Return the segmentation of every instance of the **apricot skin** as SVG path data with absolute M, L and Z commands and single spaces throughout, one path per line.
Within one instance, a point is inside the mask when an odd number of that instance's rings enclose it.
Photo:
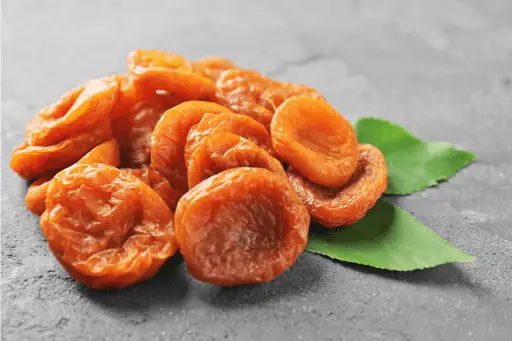
M 192 188 L 202 181 L 213 175 L 232 168 L 243 167 L 255 167 L 267 169 L 287 179 L 286 174 L 280 162 L 269 154 L 269 153 L 255 144 L 237 135 L 228 133 L 218 133 L 205 138 L 198 145 L 192 154 L 188 162 L 187 169 L 189 188 Z
M 343 186 L 350 178 L 356 169 L 358 160 L 358 144 L 355 132 L 351 124 L 346 120 L 326 102 L 306 96 L 295 96 L 285 101 L 278 109 L 273 118 L 271 126 L 271 133 L 273 146 L 279 157 L 293 167 L 301 174 L 313 182 L 324 186 L 337 188 Z
M 189 131 L 185 148 L 185 161 L 187 162 L 197 145 L 206 137 L 219 133 L 230 133 L 238 135 L 252 142 L 271 153 L 273 152 L 272 144 L 270 135 L 263 125 L 262 125 L 255 120 L 248 116 L 231 113 L 211 114 L 206 113 L 203 117 L 200 122 Z
M 215 103 L 199 101 L 188 101 L 172 108 L 165 112 L 157 124 L 153 132 L 151 139 L 151 167 L 165 177 L 173 187 L 184 194 L 188 189 L 187 173 L 184 154 L 188 133 L 193 126 L 200 122 L 203 117 L 206 113 L 216 114 L 225 113 L 231 113 L 230 109 Z
M 45 211 L 41 218 L 41 228 L 54 255 L 72 277 L 88 287 L 96 289 L 120 289 L 148 279 L 154 276 L 164 262 L 177 251 L 177 244 L 173 227 L 173 214 L 159 196 L 147 185 L 132 175 L 124 174 L 117 168 L 101 164 L 76 164 L 58 173 L 51 182 L 48 191 Z
M 293 168 L 288 169 L 288 176 L 292 186 L 301 198 L 314 220 L 326 227 L 346 226 L 356 222 L 366 215 L 367 211 L 373 207 L 376 202 L 386 190 L 388 181 L 388 171 L 384 157 L 380 150 L 371 145 L 361 144 L 359 148 L 359 158 L 358 167 L 349 181 L 344 187 L 338 189 L 323 187 L 312 182 L 303 177 Z
M 77 164 L 85 164 L 100 163 L 116 167 L 119 166 L 120 160 L 119 148 L 115 139 L 112 139 L 103 143 L 94 148 L 77 162 Z M 35 215 L 42 215 L 46 208 L 45 202 L 50 181 L 54 178 L 54 174 L 49 175 L 45 175 L 37 179 L 29 187 L 25 199 L 26 208 Z
M 176 211 L 175 223 L 178 242 L 188 270 L 192 276 L 202 281 L 225 286 L 266 282 L 275 278 L 294 263 L 299 254 L 303 252 L 307 243 L 310 216 L 297 195 L 282 177 L 264 169 L 242 167 L 228 170 L 207 179 L 191 190 L 181 198 Z

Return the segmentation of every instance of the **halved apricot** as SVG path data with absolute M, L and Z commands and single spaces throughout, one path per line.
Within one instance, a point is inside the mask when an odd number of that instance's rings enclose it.
M 206 113 L 216 114 L 225 113 L 232 113 L 229 109 L 216 103 L 197 101 L 185 102 L 166 111 L 157 124 L 153 132 L 151 142 L 151 167 L 164 176 L 174 188 L 184 193 L 188 190 L 187 174 L 184 155 L 184 151 L 188 133 L 193 126 L 200 122 L 203 117 Z
M 187 162 L 195 148 L 205 137 L 218 133 L 232 133 L 240 136 L 252 142 L 270 152 L 273 152 L 270 135 L 263 125 L 262 125 L 255 120 L 248 116 L 230 113 L 222 114 L 205 114 L 199 123 L 190 130 L 185 148 L 185 161 Z
M 273 118 L 271 126 L 271 135 L 274 149 L 280 157 L 296 169 L 301 174 L 315 183 L 330 187 L 341 187 L 347 182 L 354 172 L 357 166 L 358 156 L 358 144 L 355 132 L 351 124 L 346 120 L 325 101 L 304 96 L 295 96 L 285 101 L 278 109 Z
M 295 169 L 291 168 L 288 171 L 288 176 L 292 186 L 301 198 L 314 220 L 326 227 L 333 227 L 349 225 L 354 223 L 361 219 L 383 194 L 387 188 L 388 172 L 385 160 L 380 150 L 373 146 L 363 144 L 359 146 L 359 157 L 358 168 L 352 176 L 348 183 L 341 188 L 329 188 L 318 185 L 308 180 L 299 174 Z
M 228 133 L 218 133 L 204 138 L 196 147 L 189 160 L 187 166 L 187 171 L 189 188 L 192 188 L 202 181 L 213 175 L 232 168 L 243 167 L 253 167 L 264 168 L 282 176 L 286 179 L 286 174 L 280 162 L 269 154 L 268 152 L 255 144 L 237 135 Z
M 27 180 L 33 179 L 45 174 L 59 171 L 75 163 L 97 145 L 113 137 L 112 136 L 109 117 L 105 117 L 94 126 L 68 138 L 56 144 L 47 146 L 35 146 L 25 143 L 15 148 L 13 152 L 10 167 L 23 178 Z
M 326 101 L 322 94 L 318 91 L 305 85 L 292 83 L 279 83 L 268 88 L 262 93 L 259 100 L 259 104 L 263 106 L 274 113 L 280 105 L 286 100 L 292 97 L 301 95 Z
M 249 70 L 234 69 L 223 72 L 216 83 L 217 88 L 216 97 L 217 102 L 228 107 L 234 112 L 252 117 L 267 128 L 269 128 L 272 118 L 273 112 L 258 104 L 262 93 L 269 87 L 278 83 L 260 74 L 255 71 Z
M 229 60 L 225 58 L 221 57 L 206 57 L 192 63 L 192 66 L 195 71 L 215 82 L 220 77 L 221 73 L 227 70 L 234 69 L 238 69 L 238 66 Z
M 91 80 L 72 90 L 63 95 L 60 100 L 38 112 L 34 118 L 27 124 L 25 141 L 28 145 L 35 146 L 47 146 L 56 144 L 64 140 L 75 136 L 91 128 L 104 118 L 108 116 L 117 99 L 118 87 L 119 86 L 117 76 L 104 77 L 104 78 Z
M 154 50 L 136 50 L 129 54 L 128 59 L 128 68 L 131 75 L 135 78 L 137 83 L 148 90 L 154 91 L 163 90 L 173 94 L 177 97 L 184 101 L 206 99 L 213 99 L 216 90 L 215 85 L 212 81 L 200 74 L 194 71 L 191 63 L 180 55 Z
M 188 270 L 192 276 L 202 281 L 225 286 L 266 282 L 275 278 L 294 263 L 298 256 L 306 247 L 310 220 L 310 216 L 300 199 L 283 177 L 265 169 L 241 167 L 228 170 L 218 174 L 200 183 L 180 199 L 176 212 L 175 225 L 177 239 Z
M 116 139 L 112 139 L 99 145 L 94 148 L 77 162 L 77 164 L 85 164 L 100 163 L 116 167 L 119 166 L 120 158 L 119 148 Z M 28 210 L 34 214 L 41 215 L 45 210 L 45 203 L 48 187 L 55 174 L 51 174 L 49 175 L 44 175 L 35 180 L 28 188 L 25 198 L 25 203 Z
M 89 287 L 96 289 L 108 289 L 123 288 L 148 279 L 154 276 L 164 262 L 178 250 L 173 224 L 173 214 L 161 198 L 147 185 L 136 177 L 122 172 L 114 167 L 101 164 L 84 165 L 76 164 L 58 173 L 50 183 L 46 203 L 46 210 L 41 218 L 41 228 L 55 257 L 64 267 L 72 277 Z

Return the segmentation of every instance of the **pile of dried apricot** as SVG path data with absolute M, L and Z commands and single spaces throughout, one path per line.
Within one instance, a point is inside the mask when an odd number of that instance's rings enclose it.
M 137 50 L 128 55 L 128 74 L 111 76 L 89 81 L 66 93 L 56 102 L 41 110 L 27 125 L 24 143 L 13 150 L 11 168 L 26 180 L 33 180 L 25 199 L 27 209 L 41 217 L 41 228 L 54 255 L 71 276 L 87 286 L 98 289 L 122 288 L 152 277 L 166 260 L 180 250 L 190 274 L 200 280 L 224 286 L 271 281 L 293 264 L 306 247 L 311 219 L 327 227 L 345 226 L 361 219 L 383 193 L 387 185 L 387 167 L 382 153 L 372 145 L 359 145 L 352 125 L 330 106 L 319 92 L 304 85 L 278 82 L 254 71 L 240 69 L 228 59 L 216 57 L 191 62 L 179 55 L 153 50 Z

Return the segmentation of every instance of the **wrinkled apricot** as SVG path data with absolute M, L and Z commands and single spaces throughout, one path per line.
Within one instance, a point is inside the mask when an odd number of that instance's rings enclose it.
M 161 175 L 157 172 L 150 168 L 141 168 L 139 169 L 121 169 L 121 172 L 132 175 L 138 178 L 151 187 L 163 200 L 174 213 L 175 208 L 176 210 L 177 203 L 181 195 L 181 193 L 172 187 L 166 179 Z
M 172 70 L 189 71 L 193 70 L 191 62 L 180 55 L 157 50 L 144 50 L 140 49 L 131 52 L 128 56 L 127 63 L 129 72 L 134 75 L 138 76 L 150 69 L 161 69 Z
M 223 73 L 217 82 L 217 97 L 228 103 L 243 100 L 252 101 L 256 103 L 258 102 L 261 95 L 268 87 L 279 84 L 269 78 L 268 78 L 253 70 L 239 69 L 233 69 Z
M 86 164 L 99 163 L 117 167 L 120 165 L 120 152 L 118 142 L 114 139 L 110 139 L 94 148 L 77 162 L 79 164 Z
M 112 121 L 122 116 L 132 113 L 135 108 L 145 102 L 155 103 L 156 102 L 168 107 L 169 108 L 182 102 L 174 94 L 163 91 L 154 91 L 143 88 L 135 79 L 134 77 L 125 75 L 118 75 L 119 88 L 117 100 L 109 115 Z
M 191 128 L 195 125 L 200 122 L 203 117 L 206 113 L 216 114 L 225 113 L 232 113 L 229 109 L 218 104 L 214 103 L 198 101 L 185 102 L 166 111 L 157 124 L 153 132 L 151 140 L 151 168 L 157 171 L 165 177 L 173 187 L 184 194 L 188 189 L 187 174 L 184 156 L 184 150 L 188 134 Z
M 110 76 L 99 79 L 92 80 L 68 92 L 62 96 L 60 100 L 38 112 L 34 118 L 27 124 L 25 141 L 28 145 L 35 146 L 48 146 L 59 143 L 66 139 L 81 133 L 97 124 L 98 121 L 108 116 L 117 98 L 118 84 L 116 76 Z
M 190 130 L 187 138 L 187 142 L 185 148 L 185 161 L 187 161 L 197 145 L 206 137 L 216 133 L 232 133 L 240 136 L 252 142 L 270 152 L 273 152 L 270 135 L 263 125 L 251 118 L 243 115 L 226 113 L 227 114 L 205 114 L 199 123 Z
M 216 97 L 217 102 L 228 107 L 234 112 L 252 117 L 267 128 L 269 127 L 272 119 L 273 113 L 264 107 L 258 104 L 262 93 L 269 87 L 278 84 L 278 83 L 252 70 L 245 70 L 235 69 L 223 72 L 218 80 L 216 84 L 217 88 Z
M 214 134 L 205 138 L 197 145 L 188 162 L 187 167 L 188 184 L 190 189 L 202 181 L 225 170 L 240 167 L 253 167 L 264 168 L 277 174 L 286 179 L 286 174 L 280 162 L 269 154 L 267 151 L 259 147 L 255 144 L 237 135 L 226 133 L 221 134 Z
M 304 252 L 307 242 L 310 216 L 299 198 L 283 177 L 264 169 L 242 167 L 228 170 L 207 179 L 192 189 L 180 199 L 176 212 L 175 225 L 178 242 L 188 270 L 192 276 L 202 281 L 225 286 L 266 282 L 272 280 L 293 264 L 300 253 Z
M 119 166 L 120 160 L 119 148 L 115 139 L 112 139 L 99 145 L 94 148 L 77 162 L 79 164 L 85 164 L 100 163 L 116 167 Z M 34 181 L 29 187 L 25 199 L 25 203 L 28 210 L 34 214 L 41 215 L 45 210 L 45 203 L 47 191 L 50 182 L 53 178 L 55 174 L 42 176 Z
M 41 218 L 41 228 L 48 241 L 51 251 L 72 277 L 89 287 L 96 289 L 123 288 L 151 278 L 165 261 L 178 250 L 173 225 L 173 214 L 161 198 L 147 185 L 137 178 L 110 166 L 99 164 L 88 165 L 76 164 L 58 173 L 50 183 L 46 203 L 46 210 Z
M 174 95 L 184 101 L 206 99 L 213 99 L 216 89 L 213 82 L 199 73 L 195 72 L 191 63 L 180 55 L 154 50 L 137 50 L 130 53 L 128 57 L 128 68 L 129 72 L 140 86 L 150 91 L 164 90 Z
M 215 82 L 220 77 L 221 73 L 227 70 L 234 69 L 238 69 L 239 67 L 228 59 L 221 57 L 206 57 L 196 62 L 192 62 L 192 66 L 195 71 L 201 74 L 205 77 Z
M 324 187 L 316 184 L 306 179 L 298 173 L 295 169 L 291 168 L 287 171 L 291 185 L 299 195 L 311 214 L 314 220 L 327 227 L 333 227 L 349 225 L 354 223 L 361 219 L 383 194 L 387 188 L 388 172 L 384 157 L 380 150 L 371 145 L 365 145 L 359 145 L 359 160 L 357 169 L 349 181 L 344 187 L 337 189 Z
M 318 99 L 325 101 L 325 98 L 318 91 L 314 89 L 301 84 L 287 83 L 279 83 L 268 88 L 262 93 L 259 100 L 259 104 L 263 106 L 270 111 L 275 112 L 280 105 L 287 99 L 296 96 L 300 95 Z
M 159 98 L 155 95 L 152 100 L 148 101 L 140 102 L 128 113 L 112 121 L 112 128 L 113 134 L 119 143 L 121 155 L 121 165 L 124 167 L 137 168 L 149 165 L 150 161 L 151 136 L 158 121 L 165 111 L 174 106 L 180 103 L 176 98 L 172 101 L 170 96 L 164 96 L 164 98 Z
M 119 84 L 117 100 L 109 114 L 110 118 L 113 120 L 130 112 L 134 106 L 145 99 L 145 92 L 134 80 L 134 78 L 126 75 L 119 75 L 118 80 Z
M 54 174 L 49 175 L 45 175 L 38 178 L 30 185 L 27 191 L 25 198 L 25 204 L 28 210 L 32 213 L 39 216 L 43 214 L 46 208 L 45 203 L 47 192 L 48 187 L 50 182 L 53 178 Z
M 358 144 L 355 132 L 351 124 L 346 120 L 326 102 L 306 96 L 295 96 L 285 101 L 278 109 L 273 118 L 271 126 L 271 135 L 274 149 L 280 158 L 284 160 L 296 169 L 301 174 L 315 183 L 329 187 L 341 187 L 348 181 L 357 167 L 358 155 Z
M 93 148 L 112 137 L 112 133 L 110 127 L 110 121 L 107 116 L 91 128 L 83 131 L 56 144 L 47 146 L 33 146 L 25 143 L 15 148 L 13 152 L 10 167 L 23 178 L 27 180 L 33 179 L 45 174 L 59 171 L 75 163 Z

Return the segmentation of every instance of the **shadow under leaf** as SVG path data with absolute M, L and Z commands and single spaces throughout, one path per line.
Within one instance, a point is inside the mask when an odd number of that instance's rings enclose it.
M 363 273 L 401 282 L 406 282 L 412 284 L 421 286 L 445 288 L 465 288 L 479 295 L 484 295 L 488 292 L 487 288 L 472 280 L 468 274 L 456 264 L 451 263 L 442 265 L 432 268 L 404 272 L 400 271 L 392 271 L 380 269 L 358 264 L 345 262 L 340 263 L 345 267 Z

